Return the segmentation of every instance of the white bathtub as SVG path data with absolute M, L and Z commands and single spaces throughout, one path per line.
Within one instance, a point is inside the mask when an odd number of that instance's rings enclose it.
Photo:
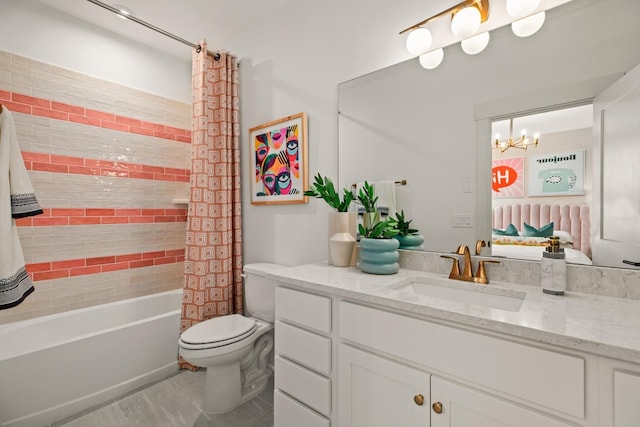
M 4 325 L 0 325 L 0 426 L 44 426 L 101 403 L 135 388 L 162 378 L 177 370 L 178 341 L 182 290 L 176 290 Z

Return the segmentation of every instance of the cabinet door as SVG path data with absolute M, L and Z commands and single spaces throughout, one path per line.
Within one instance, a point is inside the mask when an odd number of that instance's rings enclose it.
M 339 373 L 338 407 L 339 424 L 342 427 L 429 427 L 429 374 L 410 367 L 342 344 L 339 348 Z
M 636 427 L 640 425 L 640 408 L 638 404 L 638 397 L 640 393 L 640 375 L 633 373 L 616 371 L 614 374 L 614 427 Z
M 431 427 L 438 427 L 567 427 L 572 425 L 527 409 L 478 391 L 452 383 L 437 377 L 431 377 Z

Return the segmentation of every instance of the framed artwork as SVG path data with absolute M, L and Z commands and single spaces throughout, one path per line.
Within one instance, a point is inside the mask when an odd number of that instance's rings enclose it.
M 307 166 L 307 120 L 306 113 L 300 113 L 251 128 L 249 132 L 251 165 L 251 204 L 284 204 L 307 203 L 308 199 L 303 193 L 307 188 L 308 171 Z
M 519 198 L 524 197 L 524 157 L 515 157 L 517 158 L 499 159 L 492 160 L 492 198 Z
M 529 196 L 560 196 L 585 195 L 584 179 L 585 169 L 585 155 L 586 149 L 578 150 L 563 152 L 543 154 L 529 157 L 529 163 L 528 167 L 529 171 Z

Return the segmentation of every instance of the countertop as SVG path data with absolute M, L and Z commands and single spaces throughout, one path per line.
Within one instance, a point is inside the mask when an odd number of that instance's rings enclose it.
M 333 295 L 392 309 L 425 318 L 438 319 L 458 324 L 526 339 L 636 363 L 640 363 L 640 300 L 635 300 L 571 292 L 561 296 L 544 294 L 539 287 L 492 281 L 489 285 L 477 285 L 449 279 L 444 275 L 405 269 L 391 275 L 375 275 L 364 273 L 356 268 L 342 268 L 321 264 L 309 264 L 293 267 L 288 267 L 272 272 L 270 276 L 291 287 Z M 476 286 L 480 292 L 486 291 L 524 294 L 522 305 L 516 312 L 462 303 L 441 298 L 429 297 L 394 289 L 393 286 L 414 278 L 436 281 L 454 287 Z

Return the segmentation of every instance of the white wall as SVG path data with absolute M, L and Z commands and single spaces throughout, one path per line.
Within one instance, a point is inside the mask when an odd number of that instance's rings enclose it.
M 0 50 L 10 52 L 109 81 L 184 102 L 191 102 L 191 63 L 168 55 L 137 43 L 123 37 L 70 16 L 34 0 L 0 0 Z
M 243 151 L 243 185 L 247 187 L 251 173 L 248 169 L 248 128 L 303 110 L 309 115 L 309 177 L 318 172 L 337 179 L 339 167 L 338 150 L 338 84 L 352 78 L 408 59 L 400 30 L 429 15 L 423 0 L 392 2 L 385 0 L 327 0 L 321 2 L 295 1 L 262 20 L 269 25 L 258 25 L 231 46 L 220 46 L 241 57 L 241 123 Z M 475 153 L 474 105 L 465 102 L 465 97 L 447 98 L 455 89 L 455 80 L 471 81 L 480 74 L 483 78 L 477 85 L 505 83 L 503 94 L 492 98 L 491 94 L 483 96 L 484 103 L 501 98 L 506 94 L 516 94 L 534 90 L 546 81 L 571 82 L 576 72 L 585 78 L 621 70 L 619 43 L 628 44 L 619 34 L 618 27 L 633 26 L 639 13 L 637 0 L 578 0 L 567 5 L 567 9 L 597 7 L 606 12 L 601 20 L 585 30 L 593 32 L 594 46 L 605 53 L 598 61 L 598 69 L 591 72 L 587 55 L 572 61 L 570 50 L 549 56 L 548 51 L 562 39 L 570 46 L 579 42 L 571 30 L 585 28 L 581 15 L 563 17 L 563 28 L 554 27 L 552 18 L 535 37 L 508 42 L 522 53 L 517 58 L 496 48 L 495 41 L 507 37 L 507 31 L 497 32 L 487 51 L 475 57 L 464 56 L 457 45 L 446 49 L 443 66 L 426 75 L 426 82 L 438 89 L 426 102 L 452 125 L 456 132 L 434 132 L 434 139 L 457 141 L 464 152 Z M 0 19 L 0 49 L 16 53 L 176 99 L 189 101 L 190 96 L 190 65 L 132 43 L 117 36 L 84 24 L 34 1 L 2 0 Z M 290 265 L 327 259 L 327 208 L 321 200 L 312 200 L 306 205 L 251 206 L 247 188 L 243 191 L 244 212 L 245 262 L 270 261 Z M 474 60 L 480 64 L 477 75 L 465 75 L 465 66 Z M 571 68 L 556 71 L 554 62 L 562 54 Z M 474 176 L 475 161 L 466 160 L 460 164 Z M 458 209 L 475 210 L 474 200 L 469 200 Z M 525 76 L 535 70 L 536 84 L 532 85 Z M 619 13 L 620 5 L 630 6 L 631 12 Z M 628 64 L 639 62 L 630 54 Z M 491 61 L 485 59 L 492 50 Z
M 438 231 L 437 242 L 448 242 L 452 249 L 459 243 L 473 243 L 476 235 L 473 230 L 451 229 L 451 212 L 476 214 L 476 194 L 463 194 L 464 181 L 476 177 L 476 135 L 475 106 L 498 100 L 628 70 L 640 61 L 640 52 L 635 45 L 637 26 L 640 4 L 637 0 L 579 0 L 548 12 L 546 24 L 537 35 L 524 39 L 516 38 L 507 27 L 493 32 L 487 51 L 472 57 L 463 54 L 458 45 L 445 49 L 445 60 L 439 68 L 431 71 L 421 70 L 414 59 L 405 66 L 404 76 L 418 74 L 422 77 L 414 92 L 424 107 L 414 118 L 406 116 L 404 121 L 413 121 L 425 136 L 419 149 L 411 169 L 434 167 L 440 183 L 449 180 L 453 189 L 441 188 L 422 197 L 432 216 L 429 227 Z M 403 37 L 396 35 L 404 24 L 424 15 L 417 11 L 413 2 L 394 3 L 383 0 L 352 0 L 347 3 L 336 0 L 322 2 L 297 2 L 279 12 L 278 21 L 284 24 L 258 28 L 240 42 L 242 56 L 248 58 L 241 66 L 242 88 L 242 128 L 245 135 L 249 127 L 304 110 L 310 116 L 310 176 L 317 172 L 336 178 L 338 170 L 360 167 L 371 153 L 360 149 L 362 159 L 359 164 L 338 164 L 337 117 L 337 85 L 351 78 L 400 61 L 404 58 Z M 247 261 L 264 260 L 293 264 L 326 259 L 326 207 L 321 201 L 313 200 L 306 206 L 244 206 L 245 232 L 246 246 Z M 244 168 L 243 175 L 248 179 L 250 172 Z M 449 165 L 455 165 L 457 173 L 452 173 Z

